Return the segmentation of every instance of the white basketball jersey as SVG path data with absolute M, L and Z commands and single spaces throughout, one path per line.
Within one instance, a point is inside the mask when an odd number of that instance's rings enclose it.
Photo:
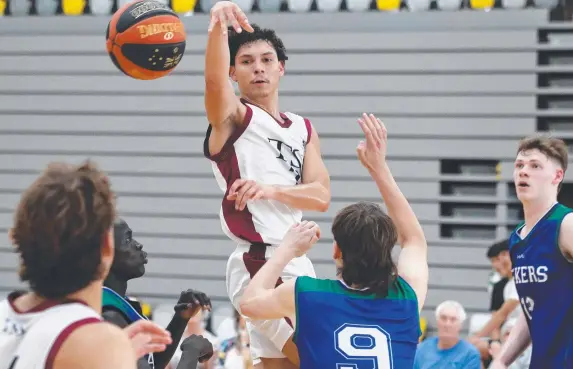
M 312 127 L 308 120 L 293 113 L 281 113 L 284 123 L 280 123 L 263 109 L 243 101 L 247 108 L 247 111 L 243 125 L 237 127 L 219 154 L 209 155 L 208 142 L 211 126 L 208 130 L 204 148 L 205 154 L 212 162 L 212 167 L 218 184 L 224 195 L 220 215 L 221 225 L 226 235 L 238 243 L 263 243 L 278 245 L 289 228 L 302 219 L 302 212 L 277 201 L 271 200 L 261 200 L 249 201 L 243 211 L 235 210 L 235 201 L 226 200 L 228 190 L 237 179 L 250 179 L 266 185 L 292 186 L 302 183 L 302 172 L 306 146 L 310 139 Z
M 64 340 L 74 329 L 84 324 L 101 321 L 100 317 L 93 309 L 79 302 L 72 302 L 59 305 L 43 304 L 29 312 L 25 313 L 18 312 L 11 302 L 18 296 L 14 292 L 7 299 L 0 302 L 0 369 L 51 369 L 56 354 Z

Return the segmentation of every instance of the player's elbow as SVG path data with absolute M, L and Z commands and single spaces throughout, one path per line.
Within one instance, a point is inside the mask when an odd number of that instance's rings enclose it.
M 253 303 L 253 299 L 248 299 L 242 298 L 239 304 L 240 313 L 245 316 L 252 319 L 260 319 L 259 315 L 259 311 L 257 308 L 257 304 Z
M 329 209 L 331 201 L 331 194 L 330 189 L 324 186 L 321 186 L 321 195 L 320 195 L 316 205 L 316 209 L 315 210 L 319 212 L 325 212 Z

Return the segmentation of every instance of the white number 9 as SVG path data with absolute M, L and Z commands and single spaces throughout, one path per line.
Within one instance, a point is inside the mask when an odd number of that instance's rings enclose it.
M 377 325 L 366 325 L 344 324 L 335 331 L 335 349 L 345 358 L 356 363 L 351 363 L 337 364 L 337 369 L 359 369 L 358 363 L 367 361 L 373 364 L 364 368 L 379 369 L 392 369 L 393 367 L 391 350 L 390 335 Z

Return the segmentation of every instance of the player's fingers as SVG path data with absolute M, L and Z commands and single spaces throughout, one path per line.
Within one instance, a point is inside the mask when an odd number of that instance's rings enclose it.
M 385 140 L 387 140 L 387 130 L 384 124 L 381 120 L 377 118 L 377 123 L 378 121 L 380 131 L 382 135 L 382 139 Z
M 248 190 L 244 192 L 239 203 L 239 210 L 243 210 L 247 205 L 247 201 L 254 197 L 259 190 L 256 186 L 252 185 Z
M 375 134 L 379 142 L 380 140 L 380 143 L 383 139 L 382 129 L 381 129 L 379 121 L 373 114 L 369 114 L 370 121 L 372 128 L 373 132 L 375 132 Z
M 163 344 L 151 343 L 153 344 L 147 344 L 145 347 L 146 354 L 150 353 L 154 353 L 161 352 L 165 351 L 167 345 Z
M 241 9 L 237 7 L 235 10 L 235 13 L 236 17 L 242 28 L 248 32 L 253 32 L 254 30 L 250 24 L 246 15 Z
M 264 195 L 264 191 L 263 190 L 259 190 L 252 198 L 254 200 L 258 200 L 262 198 L 263 198 Z
M 227 18 L 227 17 L 225 13 L 221 13 L 219 16 L 219 21 L 221 26 L 221 30 L 224 36 L 225 35 L 228 33 Z
M 363 113 L 363 120 L 368 127 L 373 136 L 374 140 L 377 144 L 381 141 L 381 138 L 378 133 L 376 129 L 372 114 L 369 114 Z
M 236 195 L 236 193 L 241 186 L 247 181 L 243 179 L 238 179 L 234 181 L 230 189 L 229 190 L 229 196 L 234 195 Z
M 361 118 L 357 120 L 364 133 L 366 138 L 366 142 L 369 144 L 373 144 L 374 142 L 374 138 L 372 133 L 369 127 L 365 121 L 363 121 L 365 120 Z
M 211 17 L 210 22 L 208 29 L 209 34 L 210 33 L 219 20 L 218 14 L 217 13 L 213 13 Z
M 233 28 L 237 33 L 241 33 L 242 31 L 242 29 L 236 16 L 236 12 L 231 9 L 229 9 L 226 13 L 226 14 L 228 21 Z

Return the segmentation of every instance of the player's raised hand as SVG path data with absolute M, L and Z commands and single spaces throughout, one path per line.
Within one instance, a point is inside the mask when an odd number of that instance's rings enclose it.
M 200 335 L 194 334 L 184 339 L 179 348 L 184 352 L 188 351 L 196 353 L 199 362 L 202 363 L 209 360 L 213 356 L 214 350 L 213 346 L 209 340 Z
M 364 133 L 366 141 L 361 141 L 357 148 L 358 157 L 363 166 L 367 168 L 370 172 L 378 168 L 384 163 L 387 149 L 387 132 L 385 127 L 381 120 L 377 118 L 372 114 L 368 114 L 364 113 L 361 118 L 357 120 Z
M 183 319 L 190 319 L 194 316 L 201 310 L 206 310 L 210 311 L 212 307 L 211 302 L 208 296 L 201 292 L 189 289 L 180 293 L 180 297 L 174 309 Z
M 248 18 L 238 5 L 230 1 L 218 1 L 213 7 L 210 12 L 210 22 L 208 30 L 210 33 L 216 24 L 220 23 L 223 34 L 227 34 L 229 26 L 233 27 L 238 34 L 244 30 L 250 33 L 254 31 L 252 27 L 249 23 Z
M 167 345 L 171 344 L 172 341 L 170 333 L 155 323 L 147 320 L 139 320 L 124 328 L 124 331 L 128 336 L 132 344 L 132 346 L 138 358 L 150 353 L 165 351 Z
M 315 222 L 303 221 L 303 222 L 293 225 L 285 235 L 281 244 L 282 247 L 293 253 L 295 257 L 299 257 L 305 254 L 320 238 L 320 228 Z

